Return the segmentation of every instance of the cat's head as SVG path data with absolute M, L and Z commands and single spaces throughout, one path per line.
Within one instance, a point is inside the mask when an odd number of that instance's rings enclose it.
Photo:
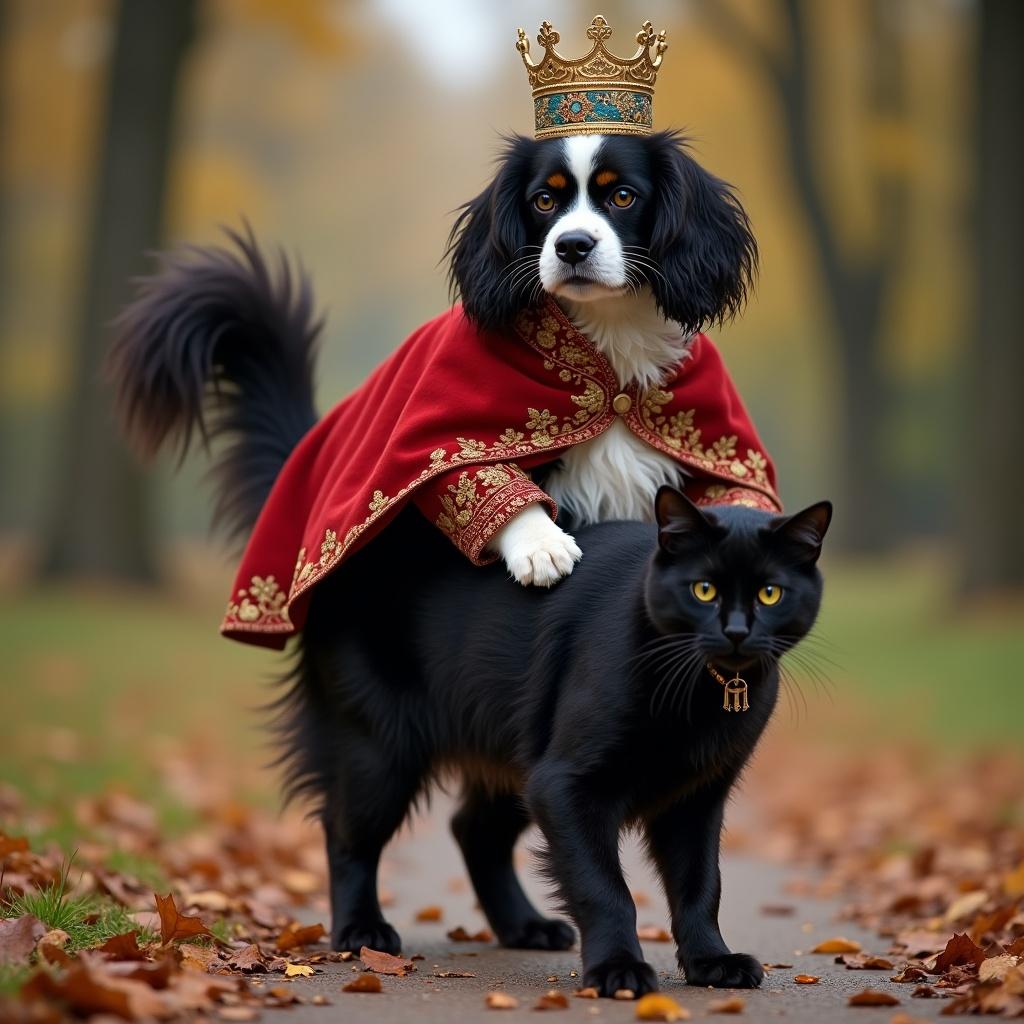
M 781 515 L 739 506 L 698 507 L 676 489 L 665 486 L 657 494 L 658 549 L 651 562 L 646 585 L 646 605 L 651 622 L 661 634 L 690 633 L 701 656 L 727 670 L 744 670 L 761 658 L 777 658 L 806 635 L 816 620 L 822 593 L 822 577 L 816 565 L 833 510 L 830 502 L 820 502 L 792 515 Z

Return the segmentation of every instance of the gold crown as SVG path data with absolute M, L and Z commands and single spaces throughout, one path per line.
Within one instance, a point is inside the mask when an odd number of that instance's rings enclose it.
M 536 40 L 546 51 L 536 64 L 529 55 L 530 44 L 525 31 L 519 27 L 516 46 L 526 67 L 534 98 L 535 116 L 535 137 L 539 139 L 577 134 L 605 133 L 620 134 L 648 134 L 652 129 L 652 107 L 655 82 L 667 46 L 665 30 L 655 34 L 650 21 L 645 21 L 636 38 L 639 48 L 632 58 L 617 57 L 606 48 L 605 42 L 613 33 L 604 16 L 596 15 L 587 31 L 587 36 L 593 40 L 593 47 L 583 58 L 567 59 L 554 49 L 561 37 L 546 20 L 542 24 Z

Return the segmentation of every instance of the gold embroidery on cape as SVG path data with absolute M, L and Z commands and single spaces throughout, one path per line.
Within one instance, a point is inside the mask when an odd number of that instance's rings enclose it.
M 286 604 L 287 594 L 279 585 L 272 574 L 265 577 L 257 576 L 252 577 L 248 588 L 239 589 L 234 599 L 228 602 L 227 617 L 237 619 L 251 629 L 259 629 L 269 626 L 291 625 Z

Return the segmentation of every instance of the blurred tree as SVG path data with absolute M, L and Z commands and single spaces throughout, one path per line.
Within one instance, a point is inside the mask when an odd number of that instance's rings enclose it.
M 1024 501 L 1024 478 L 1014 463 L 1024 446 L 1024 344 L 1020 335 L 1024 317 L 1024 292 L 1020 279 L 1024 258 L 1024 201 L 1019 178 L 1024 161 L 1024 141 L 1020 128 L 1020 107 L 1024 94 L 1024 4 L 1019 0 L 983 0 L 978 6 L 977 82 L 975 128 L 975 314 L 965 369 L 966 394 L 961 417 L 965 447 L 960 461 L 962 585 L 968 593 L 1024 587 L 1024 529 L 1020 520 Z
M 840 449 L 834 462 L 840 467 L 840 538 L 848 549 L 866 551 L 882 549 L 897 539 L 887 510 L 891 508 L 884 409 L 889 388 L 884 366 L 884 317 L 889 296 L 905 256 L 908 227 L 908 183 L 905 175 L 870 144 L 863 147 L 863 173 L 869 181 L 878 213 L 876 239 L 871 249 L 844 245 L 833 206 L 834 191 L 820 165 L 825 141 L 823 120 L 813 113 L 819 84 L 812 63 L 809 39 L 813 5 L 803 0 L 772 0 L 774 16 L 784 44 L 777 49 L 757 33 L 727 0 L 704 0 L 699 10 L 720 37 L 764 76 L 776 95 L 782 111 L 785 150 L 811 232 L 836 333 L 840 359 Z M 863 105 L 866 132 L 881 135 L 905 116 L 901 45 L 892 8 L 885 0 L 867 0 L 871 39 L 867 51 Z
M 105 118 L 100 134 L 100 154 L 83 279 L 73 377 L 54 505 L 51 511 L 42 571 L 47 576 L 101 576 L 147 582 L 155 578 L 154 540 L 144 478 L 118 435 L 102 370 L 110 322 L 131 295 L 131 279 L 145 268 L 145 253 L 159 244 L 174 125 L 175 96 L 183 59 L 193 34 L 196 0 L 125 0 L 117 7 L 114 49 L 108 85 Z

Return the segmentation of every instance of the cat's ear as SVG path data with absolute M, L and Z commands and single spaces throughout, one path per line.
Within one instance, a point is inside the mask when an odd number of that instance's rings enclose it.
M 772 531 L 773 535 L 812 564 L 817 561 L 832 517 L 832 504 L 826 500 L 814 504 L 792 515 L 779 519 L 773 524 Z
M 655 515 L 659 530 L 659 543 L 663 549 L 669 549 L 673 539 L 681 535 L 705 533 L 711 529 L 711 525 L 701 510 L 680 491 L 668 485 L 664 485 L 658 489 L 655 501 Z

